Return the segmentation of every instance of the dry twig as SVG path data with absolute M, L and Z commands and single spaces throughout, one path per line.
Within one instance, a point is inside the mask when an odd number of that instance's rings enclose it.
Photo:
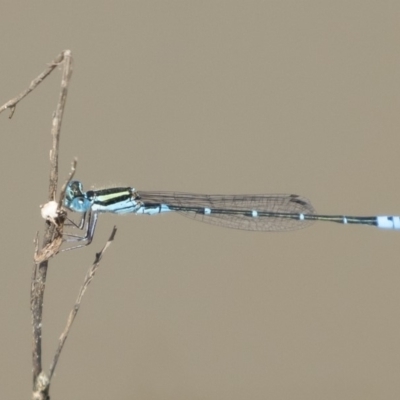
M 58 65 L 63 63 L 63 69 L 60 94 L 56 110 L 53 116 L 51 133 L 53 138 L 52 147 L 50 154 L 50 164 L 49 201 L 54 201 L 56 193 L 58 181 L 58 160 L 60 135 L 62 119 L 64 112 L 69 81 L 72 73 L 72 60 L 71 51 L 65 50 L 50 64 L 49 68 L 33 80 L 29 88 L 19 96 L 7 103 L 7 108 L 15 109 L 17 103 L 29 93 Z M 44 293 L 48 266 L 48 258 L 35 264 L 35 273 L 32 275 L 34 279 L 31 286 L 31 303 L 33 335 L 32 348 L 33 376 L 33 389 L 34 393 L 33 398 L 47 400 L 50 381 L 45 379 L 38 379 L 40 374 L 43 378 L 42 365 L 42 324 Z M 42 249 L 49 249 L 54 238 L 56 238 L 55 245 L 52 250 L 58 251 L 57 244 L 61 245 L 61 238 L 57 233 L 57 229 L 62 229 L 63 219 L 60 228 L 49 222 L 46 223 L 45 232 Z M 47 258 L 52 254 L 46 254 Z M 43 386 L 43 382 L 49 383 Z
M 84 279 L 84 281 L 80 289 L 74 306 L 69 315 L 66 326 L 64 330 L 59 339 L 59 343 L 49 371 L 49 380 L 51 380 L 65 342 L 67 338 L 71 327 L 79 310 L 82 298 L 87 288 L 93 279 L 96 272 L 98 268 L 103 255 L 106 250 L 114 239 L 116 233 L 116 229 L 115 225 L 110 236 L 110 237 L 101 251 L 97 253 L 94 261 L 92 265 L 89 269 Z
M 40 84 L 57 66 L 64 62 L 65 58 L 67 57 L 71 58 L 71 54 L 70 50 L 66 50 L 61 53 L 49 64 L 47 69 L 41 73 L 38 77 L 31 81 L 29 87 L 14 98 L 10 100 L 0 107 L 0 113 L 7 109 L 10 109 L 9 119 L 11 119 L 14 114 L 17 104 Z
M 31 282 L 31 302 L 33 337 L 32 346 L 33 380 L 33 400 L 50 400 L 49 394 L 50 382 L 69 331 L 79 309 L 82 298 L 98 267 L 103 254 L 114 238 L 116 231 L 115 226 L 108 241 L 100 253 L 96 254 L 95 260 L 86 276 L 73 309 L 69 316 L 66 327 L 59 340 L 59 344 L 52 362 L 48 376 L 42 369 L 42 321 L 44 294 L 49 259 L 58 253 L 63 242 L 63 228 L 67 213 L 62 208 L 62 203 L 64 198 L 67 185 L 75 173 L 77 162 L 75 158 L 68 179 L 62 188 L 57 206 L 53 208 L 56 212 L 46 221 L 45 232 L 42 246 L 39 250 L 39 241 L 37 233 L 35 240 L 35 251 Z M 10 119 L 13 115 L 18 103 L 31 92 L 59 65 L 63 65 L 60 94 L 56 109 L 53 115 L 51 132 L 52 136 L 52 148 L 50 152 L 50 173 L 48 199 L 53 207 L 58 184 L 58 161 L 61 126 L 66 103 L 68 87 L 72 72 L 72 56 L 70 50 L 65 50 L 58 55 L 39 76 L 32 81 L 27 89 L 0 107 L 0 113 L 10 108 Z

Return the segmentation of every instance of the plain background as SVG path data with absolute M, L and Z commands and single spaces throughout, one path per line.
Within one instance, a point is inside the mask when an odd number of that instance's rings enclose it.
M 296 193 L 310 198 L 319 212 L 354 215 L 399 214 L 400 39 L 399 1 L 106 1 L 14 2 L 1 1 L 0 103 L 5 102 L 23 90 L 62 49 L 72 49 L 75 64 L 61 137 L 60 175 L 66 178 L 73 156 L 79 157 L 77 176 L 87 188 L 121 184 L 145 190 L 170 190 L 206 193 Z M 93 245 L 83 250 L 62 254 L 51 261 L 45 298 L 43 349 L 46 371 L 86 271 L 116 223 L 118 233 L 88 291 L 62 355 L 51 388 L 52 399 L 326 399 L 400 399 L 399 233 L 364 227 L 319 223 L 307 229 L 288 233 L 255 233 L 219 228 L 174 215 L 151 217 L 102 215 Z M 51 118 L 59 94 L 60 72 L 56 72 L 19 105 L 11 121 L 5 113 L 0 116 L 1 147 L 1 227 L 2 277 L 0 283 L 0 398 L 31 398 L 31 335 L 29 297 L 34 232 L 44 226 L 38 207 L 47 200 Z

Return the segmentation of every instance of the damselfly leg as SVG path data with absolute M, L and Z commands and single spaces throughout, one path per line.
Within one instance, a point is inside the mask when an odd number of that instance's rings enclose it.
M 68 225 L 72 226 L 77 229 L 84 231 L 84 235 L 78 235 L 71 233 L 64 233 L 64 238 L 65 242 L 81 242 L 81 244 L 64 249 L 61 251 L 67 251 L 87 246 L 92 242 L 97 222 L 98 217 L 98 213 L 90 211 L 84 213 L 79 223 L 78 224 L 69 218 L 67 218 L 68 222 L 67 226 Z

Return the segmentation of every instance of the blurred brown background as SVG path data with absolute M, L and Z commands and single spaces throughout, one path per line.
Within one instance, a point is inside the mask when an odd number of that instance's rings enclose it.
M 122 184 L 145 190 L 170 190 L 212 193 L 297 193 L 310 198 L 319 212 L 353 215 L 400 214 L 400 189 L 398 184 L 400 107 L 399 2 L 395 1 L 152 1 L 20 2 L 2 1 L 0 21 L 1 45 L 0 104 L 18 94 L 63 48 L 73 50 L 74 70 L 62 133 L 60 175 L 65 178 L 74 155 L 79 158 L 77 177 L 89 187 Z M 156 217 L 102 216 L 93 245 L 83 250 L 63 254 L 51 262 L 45 299 L 44 330 L 44 366 L 48 366 L 86 270 L 116 223 L 118 234 L 89 290 L 62 355 L 51 389 L 52 399 L 315 399 L 400 399 L 399 234 L 371 228 L 319 223 L 308 229 L 290 233 L 254 233 L 218 228 L 173 215 Z M 34 233 L 44 225 L 38 209 L 47 197 L 51 117 L 59 93 L 60 73 L 55 73 L 19 105 L 12 120 L 0 115 L 2 256 L 0 354 L 1 398 L 31 398 L 31 336 L 29 295 Z

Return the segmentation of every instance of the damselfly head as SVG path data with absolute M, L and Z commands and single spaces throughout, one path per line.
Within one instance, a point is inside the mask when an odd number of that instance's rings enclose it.
M 85 192 L 83 192 L 83 187 L 81 181 L 71 181 L 67 186 L 65 195 L 64 204 L 67 208 L 73 211 L 82 213 L 88 211 L 93 203 L 87 197 Z

